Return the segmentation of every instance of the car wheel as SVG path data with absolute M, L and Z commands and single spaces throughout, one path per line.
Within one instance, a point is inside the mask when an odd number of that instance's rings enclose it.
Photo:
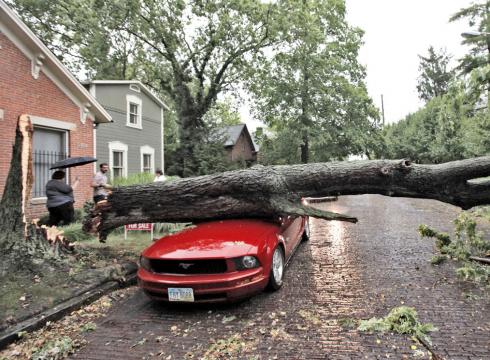
M 279 244 L 275 249 L 273 254 L 268 287 L 271 290 L 277 290 L 281 287 L 283 283 L 284 267 L 284 252 Z
M 310 230 L 309 219 L 307 218 L 305 222 L 304 230 L 302 236 L 302 241 L 308 241 L 310 238 Z

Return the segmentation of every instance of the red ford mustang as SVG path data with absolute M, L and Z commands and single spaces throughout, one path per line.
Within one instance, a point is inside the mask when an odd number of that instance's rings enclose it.
M 282 285 L 285 265 L 302 239 L 307 240 L 309 236 L 309 225 L 307 217 L 284 216 L 276 222 L 261 220 L 227 220 L 202 223 L 176 234 L 161 238 L 142 252 L 138 274 L 138 284 L 152 299 L 168 301 L 189 302 L 217 302 L 232 301 L 247 297 L 259 292 L 268 286 L 272 290 L 278 290 Z

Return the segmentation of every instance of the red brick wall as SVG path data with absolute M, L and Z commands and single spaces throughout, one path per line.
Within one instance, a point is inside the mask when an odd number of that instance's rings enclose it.
M 69 132 L 69 156 L 93 156 L 93 122 L 88 118 L 84 126 L 80 121 L 80 110 L 62 90 L 41 71 L 37 80 L 31 76 L 31 62 L 4 34 L 0 32 L 0 107 L 4 112 L 4 118 L 0 122 L 0 191 L 2 195 L 9 169 L 17 119 L 22 114 L 32 115 L 72 123 L 77 127 Z M 71 169 L 71 183 L 77 175 L 80 179 L 80 184 L 75 191 L 75 207 L 81 207 L 85 201 L 93 196 L 90 184 L 94 167 L 88 165 Z M 28 218 L 36 217 L 47 212 L 45 204 L 35 204 L 31 202 L 27 212 Z

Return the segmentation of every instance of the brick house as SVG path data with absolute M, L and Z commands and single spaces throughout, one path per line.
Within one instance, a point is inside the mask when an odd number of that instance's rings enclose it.
M 252 138 L 247 128 L 246 124 L 237 124 L 239 125 L 228 126 L 223 129 L 225 142 L 224 145 L 230 161 L 246 161 L 249 165 L 257 161 L 257 147 Z
M 3 193 L 10 164 L 17 120 L 20 115 L 28 115 L 34 125 L 33 144 L 33 161 L 34 183 L 30 201 L 26 213 L 28 218 L 37 217 L 46 212 L 44 187 L 50 176 L 49 166 L 65 157 L 94 156 L 93 128 L 94 124 L 111 122 L 111 117 L 103 108 L 34 34 L 7 6 L 4 2 L 0 0 L 0 153 L 0 192 Z M 94 167 L 87 165 L 68 169 L 67 174 L 68 183 L 72 183 L 77 176 L 80 180 L 80 185 L 75 191 L 76 207 L 81 207 L 86 200 L 91 198 L 92 192 L 90 185 Z

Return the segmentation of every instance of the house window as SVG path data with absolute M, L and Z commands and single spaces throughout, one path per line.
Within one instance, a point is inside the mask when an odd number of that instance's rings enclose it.
M 38 127 L 34 127 L 33 138 L 33 150 L 32 155 L 34 182 L 32 189 L 32 198 L 46 197 L 45 188 L 46 184 L 51 178 L 52 173 L 56 170 L 48 169 L 56 162 L 65 159 L 67 156 L 67 131 Z
M 152 172 L 151 161 L 152 156 L 149 154 L 143 154 L 143 172 L 151 173 Z
M 130 94 L 126 95 L 127 105 L 127 121 L 126 125 L 133 128 L 142 129 L 142 99 L 135 95 Z
M 113 142 L 109 142 L 109 166 L 111 173 L 111 178 L 124 177 L 128 177 L 128 146 L 124 143 L 117 141 Z
M 113 151 L 113 163 L 112 170 L 113 176 L 114 178 L 123 177 L 123 170 L 124 172 L 123 161 L 124 153 L 121 151 Z
M 145 145 L 140 147 L 141 163 L 141 172 L 146 172 L 153 173 L 155 170 L 155 160 L 154 156 L 155 156 L 155 149 L 147 145 Z
M 138 124 L 139 110 L 139 106 L 138 104 L 130 103 L 129 106 L 129 124 L 137 126 Z

